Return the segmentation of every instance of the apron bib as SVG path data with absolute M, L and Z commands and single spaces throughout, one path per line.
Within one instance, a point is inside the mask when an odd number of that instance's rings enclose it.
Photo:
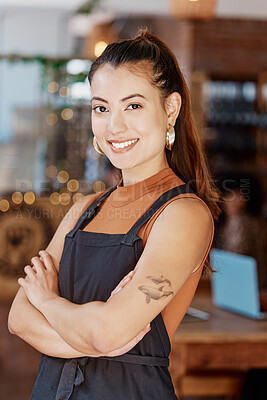
M 66 359 L 42 355 L 39 366 L 37 379 L 32 393 L 31 400 L 66 400 L 70 399 L 83 400 L 177 400 L 168 369 L 171 346 L 167 331 L 161 313 L 151 323 L 151 329 L 135 347 L 125 354 L 114 357 L 86 357 Z M 99 205 L 106 199 L 117 186 L 113 187 L 88 207 L 80 217 L 72 230 L 66 235 L 59 270 L 59 287 L 61 296 L 76 304 L 82 304 L 94 301 L 107 301 L 112 291 L 118 284 L 124 276 L 134 269 L 143 251 L 143 241 L 138 235 L 141 226 L 149 220 L 159 208 L 172 198 L 184 193 L 194 193 L 187 183 L 172 189 L 162 194 L 131 228 L 126 234 L 111 234 L 91 232 L 81 230 L 94 218 L 100 209 Z

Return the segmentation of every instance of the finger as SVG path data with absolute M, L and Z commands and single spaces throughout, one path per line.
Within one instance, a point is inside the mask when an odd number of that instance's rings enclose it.
M 36 273 L 30 265 L 26 265 L 24 268 L 24 271 L 26 275 L 30 278 L 34 277 L 36 274 Z
M 125 286 L 128 282 L 130 282 L 132 278 L 130 277 L 131 276 L 127 277 L 120 282 L 117 287 L 121 287 L 121 288 Z
M 135 340 L 136 338 L 136 343 L 137 343 L 142 340 L 142 339 L 151 329 L 150 324 L 149 324 L 136 336 Z
M 19 278 L 18 280 L 18 284 L 23 288 L 24 288 L 26 283 L 24 278 Z
M 134 271 L 132 271 L 126 275 L 119 283 L 115 289 L 121 286 L 123 286 L 131 280 L 134 274 Z
M 125 277 L 125 278 L 129 277 L 132 278 L 135 272 L 134 270 L 130 271 Z
M 132 278 L 135 272 L 134 270 L 129 272 L 119 283 L 111 293 L 111 294 L 108 300 L 110 299 L 122 289 Z
M 124 277 L 122 281 L 119 283 L 118 287 L 121 287 L 122 288 L 132 280 L 133 275 L 132 271 L 131 273 Z
M 50 255 L 47 251 L 43 250 L 42 250 L 38 252 L 42 258 L 46 268 L 49 270 L 52 270 L 57 272 L 56 267 L 55 269 L 54 263 L 51 256 Z
M 119 286 L 121 284 L 126 280 L 131 279 L 134 274 L 134 271 L 131 271 L 120 281 Z
M 127 282 L 128 284 L 131 279 L 131 277 L 126 277 L 128 278 L 124 278 L 111 293 L 111 297 L 118 293 L 125 285 L 126 287 Z
M 45 267 L 44 263 L 41 261 L 39 257 L 35 256 L 33 257 L 32 257 L 31 261 L 33 265 L 33 267 L 32 268 L 36 270 L 36 272 L 40 274 L 41 273 L 44 271 Z
M 149 324 L 144 328 L 143 332 L 145 332 L 145 334 L 149 332 L 151 329 L 151 325 Z
M 111 292 L 110 299 L 112 297 L 119 292 L 122 288 L 123 287 L 117 287 Z

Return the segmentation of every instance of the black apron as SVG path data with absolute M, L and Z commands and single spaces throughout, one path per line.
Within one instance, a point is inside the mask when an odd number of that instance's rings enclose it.
M 66 359 L 42 355 L 39 366 L 37 379 L 32 393 L 31 400 L 66 400 L 70 399 L 81 400 L 177 400 L 168 368 L 169 362 L 170 342 L 161 313 L 151 323 L 151 329 L 137 345 L 124 355 L 113 357 L 86 357 Z M 137 235 L 142 225 L 148 221 L 155 213 L 161 207 L 170 199 L 182 193 L 194 193 L 188 184 L 183 184 L 163 193 L 132 227 L 126 234 L 112 234 L 89 232 L 82 230 L 97 213 L 100 209 L 99 204 L 106 199 L 117 186 L 110 189 L 88 207 L 78 220 L 75 226 L 66 236 L 59 271 L 59 287 L 61 296 L 76 304 L 81 304 L 93 301 L 107 301 L 112 291 L 118 284 L 124 276 L 134 269 L 143 251 L 143 243 L 141 238 Z

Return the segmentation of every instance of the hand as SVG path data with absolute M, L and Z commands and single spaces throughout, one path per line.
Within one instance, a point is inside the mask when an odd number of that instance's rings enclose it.
M 40 257 L 35 256 L 31 260 L 33 266 L 27 265 L 24 269 L 26 276 L 25 278 L 19 278 L 18 281 L 19 284 L 24 290 L 30 303 L 39 310 L 42 303 L 45 301 L 59 296 L 58 281 L 58 274 L 51 257 L 48 252 L 44 251 L 39 251 Z
M 151 330 L 150 324 L 148 324 L 137 336 L 128 343 L 122 347 L 106 354 L 104 355 L 112 357 L 121 355 L 126 353 L 134 347 L 137 343 L 141 341 L 146 334 L 147 333 Z M 130 282 L 135 272 L 134 270 L 127 274 L 112 292 L 108 300 L 106 301 L 110 301 L 110 299 L 120 291 L 126 284 Z
M 108 300 L 106 301 L 108 301 L 124 287 L 132 278 L 135 272 L 134 270 L 130 271 L 119 283 L 113 291 L 112 291 L 110 296 Z

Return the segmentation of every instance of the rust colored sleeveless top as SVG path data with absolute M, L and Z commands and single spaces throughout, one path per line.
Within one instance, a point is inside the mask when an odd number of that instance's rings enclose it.
M 106 233 L 111 234 L 122 234 L 126 233 L 154 202 L 165 192 L 175 187 L 185 183 L 175 174 L 171 168 L 164 168 L 164 169 L 144 180 L 128 186 L 124 187 L 122 177 L 117 186 L 117 187 L 101 205 L 101 209 L 93 219 L 84 229 L 85 231 Z M 171 199 L 162 206 L 139 230 L 138 235 L 143 241 L 144 248 L 154 222 L 158 218 L 165 207 L 171 202 L 179 198 L 186 197 L 194 198 L 198 201 L 201 201 L 208 209 L 212 222 L 213 230 L 210 242 L 204 257 L 200 266 L 195 270 L 191 274 L 180 290 L 174 298 L 162 312 L 163 318 L 168 332 L 171 338 L 178 326 L 191 302 L 198 284 L 205 261 L 212 244 L 214 232 L 214 224 L 212 215 L 206 203 L 196 195 L 191 193 L 185 193 L 177 196 Z M 96 194 L 91 201 L 92 202 L 108 190 Z

